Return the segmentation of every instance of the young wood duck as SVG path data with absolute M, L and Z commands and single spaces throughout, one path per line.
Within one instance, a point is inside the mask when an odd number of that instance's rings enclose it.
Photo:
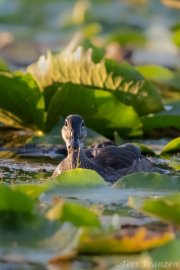
M 67 117 L 61 131 L 63 140 L 65 141 L 67 150 L 67 156 L 57 167 L 54 172 L 52 176 L 54 177 L 60 174 L 64 171 L 73 169 L 78 168 L 85 168 L 89 169 L 94 170 L 99 174 L 107 181 L 112 183 L 116 181 L 125 175 L 130 174 L 134 172 L 141 171 L 148 172 L 153 171 L 157 171 L 156 167 L 146 158 L 142 156 L 141 152 L 139 148 L 129 143 L 118 146 L 107 142 L 100 144 L 95 145 L 95 146 L 88 149 L 83 149 L 84 145 L 84 140 L 87 135 L 87 131 L 85 126 L 84 119 L 79 115 L 74 114 Z

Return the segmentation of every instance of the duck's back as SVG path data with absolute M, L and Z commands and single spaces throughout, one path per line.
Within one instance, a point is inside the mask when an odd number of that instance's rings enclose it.
M 120 146 L 112 145 L 108 145 L 104 147 L 100 148 L 96 148 L 96 151 L 93 152 L 93 156 L 92 161 L 99 165 L 100 167 L 105 168 L 110 168 L 116 170 L 127 168 L 133 164 L 135 160 L 138 160 L 142 158 L 141 152 L 139 148 L 133 145 L 128 143 L 129 144 L 124 144 Z

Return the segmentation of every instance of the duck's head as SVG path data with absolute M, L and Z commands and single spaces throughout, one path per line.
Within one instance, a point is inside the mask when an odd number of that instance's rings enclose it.
M 83 143 L 85 138 L 87 134 L 87 131 L 84 123 L 84 119 L 79 115 L 73 114 L 66 117 L 66 118 L 63 126 L 61 131 L 63 140 L 65 141 L 68 152 L 75 152 L 79 150 L 79 149 L 83 147 L 84 143 Z

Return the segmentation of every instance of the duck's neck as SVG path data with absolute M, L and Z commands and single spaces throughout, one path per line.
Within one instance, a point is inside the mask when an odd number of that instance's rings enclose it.
M 68 151 L 68 157 L 67 155 L 68 162 L 70 166 L 71 169 L 79 168 L 81 163 L 81 157 L 83 154 L 83 150 L 80 146 L 79 150 L 75 151 Z

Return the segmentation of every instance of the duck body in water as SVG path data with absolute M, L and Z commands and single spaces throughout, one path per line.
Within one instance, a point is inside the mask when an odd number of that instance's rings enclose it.
M 129 143 L 120 146 L 114 145 L 108 142 L 98 144 L 91 148 L 84 149 L 84 140 L 87 135 L 87 131 L 84 123 L 84 119 L 79 115 L 74 114 L 67 117 L 61 131 L 64 142 L 65 140 L 67 151 L 67 157 L 58 165 L 53 174 L 52 177 L 54 177 L 62 173 L 63 171 L 78 168 L 84 168 L 94 170 L 103 177 L 105 181 L 113 183 L 125 175 L 133 173 L 139 171 L 143 172 L 159 171 L 147 158 L 143 157 L 139 148 Z

